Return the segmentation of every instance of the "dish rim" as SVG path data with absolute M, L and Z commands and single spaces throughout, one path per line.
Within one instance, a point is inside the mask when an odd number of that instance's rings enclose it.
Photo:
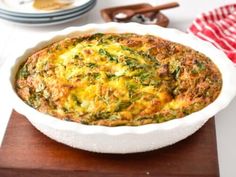
M 230 83 L 236 83 L 236 76 L 235 78 L 236 71 L 233 64 L 223 52 L 213 46 L 213 45 L 194 36 L 174 29 L 168 29 L 153 25 L 143 25 L 135 23 L 118 23 L 110 22 L 112 23 L 98 24 L 90 24 L 79 27 L 70 27 L 58 32 L 50 34 L 45 37 L 41 41 L 36 43 L 33 47 L 27 49 L 13 62 L 9 66 L 10 71 L 8 76 L 10 79 L 9 86 L 10 94 L 17 112 L 24 114 L 26 117 L 30 117 L 40 123 L 49 126 L 58 130 L 70 131 L 74 131 L 81 134 L 101 134 L 112 135 L 135 134 L 144 134 L 159 130 L 168 130 L 185 125 L 193 125 L 197 122 L 202 121 L 206 121 L 228 105 L 234 97 L 236 93 L 236 88 L 232 87 Z M 15 75 L 21 63 L 29 56 L 40 49 L 52 43 L 60 40 L 66 37 L 72 37 L 81 34 L 87 34 L 98 33 L 96 32 L 111 33 L 126 33 L 130 32 L 143 35 L 148 34 L 154 35 L 173 42 L 177 42 L 194 49 L 208 56 L 217 66 L 221 73 L 223 82 L 221 92 L 215 101 L 202 109 L 187 116 L 177 119 L 175 119 L 161 123 L 154 123 L 137 126 L 122 126 L 112 127 L 97 125 L 86 125 L 74 122 L 65 121 L 38 111 L 23 102 L 16 93 L 14 88 L 15 82 Z M 36 117 L 42 117 L 39 119 Z

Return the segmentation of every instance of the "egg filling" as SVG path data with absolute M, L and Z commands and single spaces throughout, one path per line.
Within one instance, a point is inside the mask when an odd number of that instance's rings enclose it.
M 177 43 L 171 42 L 155 36 L 149 35 L 139 35 L 130 33 L 118 34 L 107 34 L 97 33 L 94 34 L 65 39 L 54 43 L 28 57 L 18 70 L 16 78 L 16 92 L 27 104 L 41 112 L 54 116 L 61 119 L 92 125 L 118 126 L 123 125 L 130 125 L 134 126 L 152 123 L 160 123 L 176 118 L 180 118 L 202 109 L 215 100 L 221 91 L 222 83 L 221 75 L 218 69 L 212 61 L 204 55 L 190 48 Z

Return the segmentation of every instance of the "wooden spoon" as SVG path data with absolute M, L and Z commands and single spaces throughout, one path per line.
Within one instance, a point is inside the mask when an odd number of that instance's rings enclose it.
M 113 13 L 113 15 L 115 19 L 124 21 L 128 20 L 133 17 L 133 16 L 137 14 L 141 14 L 143 13 L 157 11 L 161 10 L 166 9 L 177 7 L 180 5 L 176 2 L 171 2 L 173 3 L 169 3 L 156 6 L 152 7 L 148 7 L 143 9 L 134 10 L 128 9 L 124 9 L 118 10 Z

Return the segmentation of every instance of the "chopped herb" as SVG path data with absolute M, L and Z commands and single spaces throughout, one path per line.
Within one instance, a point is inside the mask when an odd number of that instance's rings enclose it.
M 65 113 L 68 113 L 69 112 L 67 108 L 66 107 L 62 107 L 62 111 Z
M 26 65 L 25 65 L 20 69 L 19 74 L 19 76 L 24 78 L 28 77 L 30 73 L 29 72 L 27 69 Z
M 90 68 L 94 68 L 97 67 L 97 64 L 93 63 L 87 63 L 87 65 L 86 66 Z
M 106 73 L 106 77 L 109 79 L 115 78 L 118 77 L 114 74 L 110 73 Z
M 99 78 L 100 77 L 100 73 L 91 73 L 91 76 L 95 79 Z
M 100 38 L 104 36 L 104 34 L 102 33 L 96 33 L 92 35 L 88 38 L 88 40 L 92 40 Z
M 155 56 L 150 55 L 142 51 L 138 51 L 140 52 L 136 52 L 145 59 L 147 59 L 155 64 L 155 66 L 159 66 L 160 64 L 158 60 L 157 60 Z
M 139 93 L 132 93 L 131 96 L 131 101 L 134 102 L 140 99 L 141 99 L 142 95 Z
M 180 61 L 176 60 L 171 60 L 169 64 L 169 70 L 171 74 L 172 74 L 175 79 L 178 79 L 180 75 L 181 69 L 180 65 L 181 67 Z
M 192 69 L 191 72 L 193 74 L 197 74 L 202 71 L 206 69 L 206 68 L 205 64 L 197 60 L 195 60 L 195 64 Z
M 141 72 L 139 76 L 139 79 L 142 85 L 146 86 L 150 84 L 151 78 L 151 73 L 147 72 Z
M 119 37 L 115 35 L 111 35 L 109 36 L 108 34 L 107 40 L 113 41 L 117 41 L 119 38 Z
M 197 60 L 195 60 L 195 62 L 197 66 L 199 69 L 199 71 L 205 70 L 206 68 L 205 64 Z
M 98 47 L 100 45 L 109 44 L 107 39 L 101 38 L 100 38 L 97 43 Z
M 71 97 L 72 97 L 72 100 L 77 104 L 75 105 L 79 105 L 77 106 L 81 105 L 81 103 L 76 95 L 73 94 Z
M 92 115 L 91 114 L 91 118 L 96 120 L 105 119 L 110 119 L 108 118 L 112 115 L 111 114 L 110 112 L 100 112 L 96 113 Z
M 100 73 L 88 73 L 87 76 L 87 80 L 88 80 L 90 84 L 95 84 L 95 80 L 99 78 L 100 77 Z
M 126 61 L 125 59 L 125 65 L 127 65 L 130 69 L 134 69 L 139 68 L 139 64 L 137 60 L 134 58 L 129 57 L 125 57 Z
M 157 87 L 161 85 L 161 80 L 157 80 L 156 78 L 156 80 L 152 79 L 149 84 L 155 87 Z
M 144 59 L 148 59 L 150 61 L 154 62 L 154 66 L 159 66 L 160 64 L 156 58 L 156 57 L 146 53 L 142 51 L 135 51 L 130 48 L 126 46 L 121 45 L 121 49 L 124 50 L 129 51 L 131 54 L 138 55 L 144 58 Z
M 90 121 L 86 119 L 83 119 L 79 121 L 82 122 L 80 123 L 87 125 L 89 125 Z
M 134 94 L 135 94 L 135 90 L 138 88 L 137 84 L 128 83 L 127 85 L 127 89 L 129 93 L 129 97 L 132 98 L 133 98 Z
M 198 72 L 194 67 L 191 71 L 192 74 L 197 74 Z
M 102 55 L 107 55 L 107 51 L 103 49 L 99 49 L 99 54 Z
M 75 47 L 78 43 L 77 41 L 78 40 L 74 41 L 72 45 Z
M 134 53 L 134 51 L 130 48 L 126 46 L 120 45 L 122 46 L 120 46 L 122 50 L 126 50 L 132 52 L 130 53 Z
M 41 97 L 39 93 L 34 92 L 34 93 L 31 94 L 28 100 L 29 105 L 30 105 L 35 108 L 38 108 L 40 105 L 41 104 L 40 99 Z
M 55 48 L 57 50 L 61 50 L 61 45 L 57 44 Z
M 128 86 L 127 87 L 128 91 L 133 90 L 135 90 L 139 87 L 135 84 L 130 83 L 126 85 Z
M 153 116 L 153 117 L 156 122 L 157 123 L 161 123 L 166 121 L 166 120 L 165 116 L 159 113 L 158 113 L 154 115 Z
M 177 79 L 178 79 L 180 74 L 180 70 L 181 71 L 179 66 L 177 66 L 173 74 L 176 80 Z
M 77 55 L 74 55 L 73 59 L 80 59 L 79 55 L 75 54 Z
M 119 112 L 126 108 L 127 108 L 133 103 L 129 101 L 119 101 L 117 105 L 116 104 L 115 112 Z
M 87 37 L 81 37 L 77 38 L 73 41 L 73 45 L 74 47 L 79 43 L 87 39 Z
M 150 73 L 146 72 L 148 73 L 142 73 L 140 76 L 140 80 L 143 81 L 147 79 L 150 75 Z
M 51 49 L 49 48 L 47 51 L 48 54 L 52 53 Z
M 114 62 L 118 63 L 118 59 L 117 56 L 112 55 L 107 51 L 104 49 L 99 49 L 99 54 L 102 55 L 106 56 L 109 60 L 110 61 L 116 61 Z

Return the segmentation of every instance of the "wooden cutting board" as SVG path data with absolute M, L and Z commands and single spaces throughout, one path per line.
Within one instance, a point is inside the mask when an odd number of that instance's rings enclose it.
M 199 131 L 186 139 L 174 145 L 150 152 L 123 155 L 101 154 L 88 152 L 72 148 L 56 142 L 43 135 L 37 130 L 20 114 L 13 112 L 4 140 L 3 145 L 0 149 L 0 177 L 124 177 L 181 177 L 215 177 L 219 176 L 218 162 L 217 157 L 216 140 L 214 119 L 210 119 Z

